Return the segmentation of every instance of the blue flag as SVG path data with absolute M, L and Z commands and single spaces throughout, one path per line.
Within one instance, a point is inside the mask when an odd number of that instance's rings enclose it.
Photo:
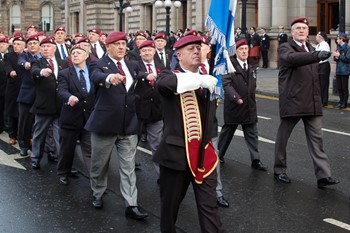
M 222 89 L 221 75 L 226 74 L 230 72 L 234 72 L 235 70 L 229 58 L 231 56 L 235 54 L 235 48 L 234 23 L 237 0 L 224 0 L 216 1 L 212 0 L 211 3 L 208 15 L 205 22 L 205 26 L 209 29 L 212 34 L 212 38 L 214 38 L 216 42 L 216 50 L 214 67 L 213 71 L 214 75 L 218 78 L 218 86 Z

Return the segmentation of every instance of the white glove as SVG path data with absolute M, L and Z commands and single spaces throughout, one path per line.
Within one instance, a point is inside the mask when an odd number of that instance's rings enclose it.
M 186 91 L 196 90 L 197 89 L 201 87 L 204 88 L 208 88 L 212 94 L 213 90 L 214 91 L 217 81 L 218 80 L 214 77 L 210 75 L 203 75 L 195 73 L 176 73 L 177 79 L 177 93 L 182 93 Z
M 205 88 L 207 88 L 210 92 L 210 94 L 211 92 L 212 94 L 215 89 L 216 85 L 218 81 L 216 78 L 211 75 L 201 75 L 201 81 L 202 79 L 200 86 L 200 87 Z

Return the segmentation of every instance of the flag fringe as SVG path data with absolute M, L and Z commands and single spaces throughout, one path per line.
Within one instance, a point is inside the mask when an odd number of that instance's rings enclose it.
M 220 31 L 218 27 L 210 16 L 208 16 L 205 23 L 206 27 L 212 32 L 212 37 L 214 37 L 219 44 L 223 47 L 226 48 L 226 37 L 224 33 Z

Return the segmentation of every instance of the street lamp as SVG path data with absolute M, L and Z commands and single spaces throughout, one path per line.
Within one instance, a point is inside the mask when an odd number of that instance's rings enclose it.
M 242 17 L 241 15 L 242 19 L 241 18 L 242 23 L 241 21 L 242 25 L 241 28 L 242 34 L 246 35 L 246 20 L 247 4 L 247 0 L 242 0 Z
M 122 26 L 123 16 L 124 12 L 128 12 L 129 13 L 133 11 L 133 9 L 130 4 L 129 2 L 125 2 L 124 4 L 124 0 L 119 0 L 119 14 L 118 12 L 119 16 L 119 31 L 122 32 Z M 114 2 L 114 8 L 116 9 L 118 8 L 117 3 L 118 2 Z
M 166 10 L 166 34 L 168 37 L 170 30 L 170 10 L 172 5 L 172 1 L 171 0 L 167 0 L 161 1 L 162 0 L 158 0 L 156 1 L 155 2 L 155 6 L 156 8 L 160 8 L 164 6 Z M 179 1 L 174 1 L 174 5 L 176 8 L 180 8 L 181 6 L 181 2 Z

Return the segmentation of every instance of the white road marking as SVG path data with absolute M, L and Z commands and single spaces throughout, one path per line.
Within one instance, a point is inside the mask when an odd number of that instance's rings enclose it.
M 264 142 L 268 143 L 275 144 L 275 141 L 269 140 L 269 139 L 258 136 L 258 140 Z M 238 129 L 236 130 L 234 135 L 237 136 L 244 137 L 243 131 L 242 130 L 238 130 Z M 221 132 L 222 127 L 219 126 L 218 128 L 218 132 Z
M 150 155 L 152 155 L 152 152 L 149 150 L 139 146 L 137 146 L 137 148 L 138 150 Z
M 323 131 L 329 132 L 342 135 L 346 136 L 350 136 L 350 133 L 347 133 L 339 131 L 332 130 L 328 129 L 322 128 Z
M 331 224 L 347 230 L 350 231 L 350 225 L 334 219 L 332 218 L 327 218 L 322 220 L 324 221 Z
M 15 160 L 18 159 L 24 158 L 18 154 L 14 155 L 7 155 L 4 151 L 0 150 L 0 164 L 4 164 L 3 165 L 12 167 L 25 170 L 27 169 L 20 164 Z
M 260 116 L 258 116 L 259 119 L 270 120 L 271 120 L 271 118 Z

